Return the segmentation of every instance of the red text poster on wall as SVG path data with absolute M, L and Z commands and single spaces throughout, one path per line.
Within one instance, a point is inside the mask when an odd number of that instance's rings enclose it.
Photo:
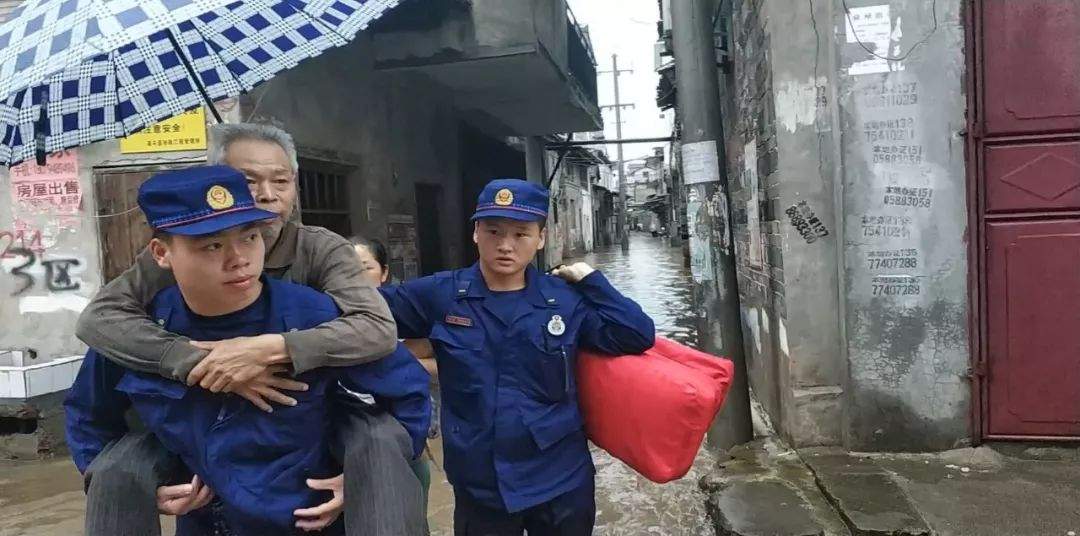
M 81 204 L 82 190 L 79 180 L 77 151 L 62 151 L 48 155 L 45 166 L 40 166 L 33 162 L 27 162 L 10 168 L 9 173 L 11 179 L 12 199 L 21 208 L 30 208 L 57 214 L 73 214 L 78 212 Z

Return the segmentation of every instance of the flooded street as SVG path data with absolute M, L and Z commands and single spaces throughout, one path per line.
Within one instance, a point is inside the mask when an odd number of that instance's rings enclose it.
M 700 451 L 692 469 L 683 479 L 662 485 L 647 480 L 605 452 L 594 447 L 593 455 L 597 471 L 597 522 L 595 534 L 601 536 L 657 535 L 680 536 L 703 536 L 715 534 L 706 517 L 705 496 L 698 488 L 698 482 L 714 465 L 714 458 L 707 450 Z M 684 267 L 681 249 L 667 247 L 665 240 L 642 234 L 631 234 L 631 247 L 629 253 L 623 253 L 618 246 L 593 253 L 581 259 L 602 270 L 617 289 L 637 301 L 654 320 L 659 334 L 691 346 L 697 344 L 697 334 L 691 300 L 690 270 Z
M 662 485 L 651 483 L 603 451 L 593 448 L 597 473 L 597 536 L 636 535 L 702 536 L 713 535 L 704 510 L 704 495 L 698 490 L 698 481 L 715 463 L 709 452 L 701 451 L 692 470 L 682 480 Z M 680 250 L 667 247 L 664 240 L 637 233 L 632 236 L 630 253 L 623 254 L 616 245 L 581 259 L 604 271 L 615 287 L 637 301 L 654 320 L 660 334 L 690 345 L 698 341 L 691 305 L 689 271 L 684 267 Z M 80 533 L 85 505 L 81 478 L 67 456 L 59 456 L 48 460 L 20 462 L 0 462 L 0 536 L 66 536 Z M 437 463 L 433 469 L 429 513 L 430 526 L 433 536 L 452 536 L 453 494 L 441 468 L 442 454 L 440 446 L 436 440 L 432 445 Z M 173 520 L 163 517 L 165 536 L 173 534 Z

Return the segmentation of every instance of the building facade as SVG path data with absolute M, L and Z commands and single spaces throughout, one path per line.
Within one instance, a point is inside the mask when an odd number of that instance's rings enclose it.
M 942 450 L 992 439 L 1068 440 L 1080 437 L 1080 407 L 1075 397 L 1080 358 L 1074 350 L 1072 320 L 1080 311 L 1072 298 L 1080 282 L 1073 262 L 1080 164 L 1075 137 L 1080 130 L 1080 65 L 1070 57 L 1080 31 L 1080 4 L 1057 0 L 1004 1 L 966 0 L 784 2 L 773 0 L 727 0 L 713 3 L 724 136 L 722 170 L 729 189 L 732 238 L 737 253 L 743 328 L 751 387 L 779 431 L 795 445 L 842 445 L 854 450 Z M 660 97 L 677 108 L 678 89 L 673 71 L 661 73 Z

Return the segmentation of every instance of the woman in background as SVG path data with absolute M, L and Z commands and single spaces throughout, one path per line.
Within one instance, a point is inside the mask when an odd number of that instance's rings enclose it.
M 389 283 L 390 275 L 387 250 L 380 241 L 359 236 L 353 236 L 349 240 L 357 254 L 362 268 L 362 273 L 374 287 L 378 287 Z M 433 349 L 428 339 L 405 339 L 403 343 L 427 371 L 435 382 L 437 378 L 437 367 Z M 412 467 L 421 483 L 424 494 L 424 503 L 426 508 L 431 480 L 430 467 L 423 454 L 413 461 Z M 433 411 L 431 429 L 428 435 L 432 438 L 436 437 L 438 432 L 438 408 L 433 385 Z M 425 452 L 430 458 L 431 452 L 430 447 Z

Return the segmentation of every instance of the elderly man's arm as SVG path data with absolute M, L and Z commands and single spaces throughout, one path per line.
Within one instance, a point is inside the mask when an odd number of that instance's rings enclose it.
M 312 241 L 312 262 L 308 276 L 308 285 L 331 296 L 341 310 L 341 317 L 310 329 L 287 333 L 284 336 L 289 355 L 297 373 L 325 366 L 349 366 L 377 360 L 393 352 L 397 344 L 397 328 L 386 302 L 376 289 L 367 283 L 361 272 L 361 266 L 351 245 L 340 237 L 328 231 L 318 230 L 318 239 Z
M 309 329 L 285 333 L 245 337 L 218 342 L 199 341 L 193 344 L 212 352 L 193 369 L 187 381 L 215 392 L 231 392 L 265 374 L 265 366 L 290 361 L 296 374 L 327 366 L 348 366 L 374 361 L 391 353 L 397 345 L 396 325 L 384 300 L 361 274 L 361 265 L 351 245 L 338 235 L 323 229 L 307 228 L 301 232 L 310 233 L 294 261 L 294 267 L 301 276 L 306 275 L 301 282 L 332 297 L 341 311 L 341 317 Z
M 105 357 L 127 369 L 164 376 L 170 379 L 184 381 L 193 367 L 208 353 L 192 345 L 188 339 L 169 332 L 148 316 L 147 309 L 155 294 L 175 283 L 170 272 L 158 266 L 148 249 L 144 249 L 130 268 L 103 288 L 80 315 L 76 327 L 77 337 Z

